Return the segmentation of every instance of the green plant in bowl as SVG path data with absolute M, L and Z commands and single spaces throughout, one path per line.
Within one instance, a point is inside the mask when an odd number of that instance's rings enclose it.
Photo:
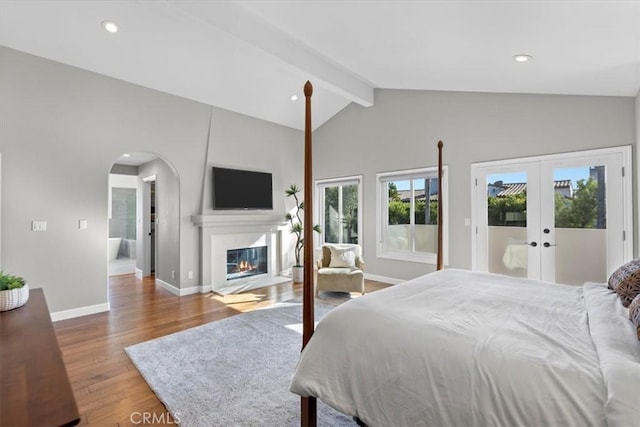
M 0 271 L 0 291 L 15 289 L 22 288 L 25 284 L 24 278 L 17 276 L 13 275 Z

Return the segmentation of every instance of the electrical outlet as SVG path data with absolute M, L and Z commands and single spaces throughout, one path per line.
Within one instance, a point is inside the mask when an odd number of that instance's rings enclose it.
M 194 272 L 190 271 L 188 273 L 188 279 L 193 279 L 193 273 Z
M 32 221 L 32 231 L 46 231 L 47 227 L 47 222 L 42 220 L 38 220 L 40 221 Z
M 175 270 L 172 270 L 171 272 L 171 276 L 174 280 L 175 278 Z

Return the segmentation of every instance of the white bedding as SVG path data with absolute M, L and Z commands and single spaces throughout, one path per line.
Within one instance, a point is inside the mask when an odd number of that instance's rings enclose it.
M 615 295 L 604 286 L 595 284 L 576 287 L 448 268 L 348 302 L 331 311 L 318 325 L 314 335 L 303 352 L 291 384 L 291 391 L 303 396 L 315 396 L 341 412 L 358 417 L 369 426 L 608 426 L 633 427 L 640 425 L 640 348 L 629 321 L 623 322 L 622 308 Z

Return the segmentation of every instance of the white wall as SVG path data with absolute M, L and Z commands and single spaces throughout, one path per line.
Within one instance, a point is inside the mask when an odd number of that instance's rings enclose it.
M 602 97 L 537 95 L 391 90 L 375 90 L 375 106 L 365 108 L 352 104 L 314 132 L 314 180 L 363 174 L 364 206 L 364 254 L 368 273 L 407 280 L 435 269 L 430 265 L 376 258 L 375 226 L 376 216 L 375 193 L 377 189 L 375 173 L 432 166 L 437 164 L 437 140 L 444 141 L 444 163 L 449 165 L 449 224 L 449 266 L 471 268 L 471 230 L 463 224 L 471 215 L 470 164 L 474 162 L 513 158 L 604 147 L 636 144 L 636 116 L 633 97 Z
M 191 287 L 199 284 L 199 248 L 198 231 L 191 221 L 191 215 L 202 214 L 206 173 L 212 164 L 238 164 L 270 170 L 279 183 L 302 182 L 302 166 L 296 162 L 302 140 L 301 132 L 117 80 L 9 49 L 0 47 L 0 135 L 2 158 L 2 265 L 4 269 L 24 276 L 33 287 L 43 287 L 51 312 L 105 304 L 107 300 L 107 213 L 108 175 L 114 161 L 125 152 L 154 152 L 174 166 L 179 178 L 179 237 L 168 265 L 178 265 L 177 287 Z M 44 232 L 30 232 L 30 220 L 47 220 L 48 230 Z M 241 144 L 242 152 L 234 155 L 222 147 L 231 143 Z M 78 230 L 77 219 L 88 219 L 88 230 Z M 213 120 L 211 139 L 208 135 L 211 116 Z M 187 279 L 187 271 L 194 271 L 194 279 Z

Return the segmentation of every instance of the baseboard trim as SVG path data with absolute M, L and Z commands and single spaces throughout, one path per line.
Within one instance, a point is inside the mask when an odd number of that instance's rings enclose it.
M 187 288 L 178 288 L 160 279 L 156 278 L 155 280 L 156 284 L 162 287 L 175 295 L 180 296 L 184 296 L 193 294 L 198 293 L 205 293 L 202 286 L 195 286 Z
M 364 276 L 365 279 L 387 283 L 394 285 L 402 283 L 406 281 L 406 280 L 387 277 L 385 276 L 378 275 L 367 273 L 365 273 Z
M 88 306 L 67 310 L 50 313 L 50 315 L 52 322 L 84 316 L 108 311 L 110 310 L 109 303 L 102 303 L 104 304 L 99 304 Z
M 201 286 L 191 286 L 193 287 L 184 288 L 180 288 L 179 290 L 179 294 L 180 296 L 184 296 L 199 293 L 204 293 Z
M 160 279 L 156 278 L 155 281 L 156 284 L 167 290 L 175 295 L 180 296 L 180 289 Z

